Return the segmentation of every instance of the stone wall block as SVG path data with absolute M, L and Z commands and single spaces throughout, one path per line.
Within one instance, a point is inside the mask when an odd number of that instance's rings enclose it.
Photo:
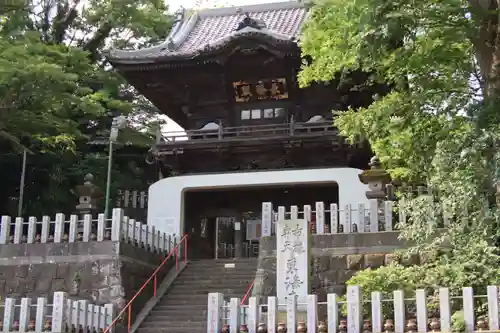
M 419 254 L 419 264 L 424 264 L 435 259 L 436 257 L 436 253 L 430 251 L 426 251 Z
M 364 267 L 367 268 L 371 268 L 375 269 L 384 266 L 385 262 L 385 254 L 381 253 L 376 253 L 374 254 L 365 254 L 364 257 Z
M 399 261 L 399 257 L 396 255 L 392 253 L 387 253 L 389 254 L 385 254 L 385 264 L 386 266 L 391 264 L 394 263 L 398 263 Z
M 359 270 L 355 269 L 357 270 L 341 270 L 335 271 L 335 273 L 333 276 L 332 280 L 334 284 L 344 284 Z
M 409 266 L 418 265 L 420 261 L 419 255 L 418 254 L 415 254 L 411 255 L 402 257 L 401 262 L 401 264 L 405 266 Z
M 334 255 L 329 258 L 329 270 L 333 270 L 344 269 L 346 268 L 346 264 L 347 260 L 346 256 L 342 255 Z
M 346 256 L 346 266 L 347 270 L 359 270 L 363 268 L 363 254 L 350 254 Z

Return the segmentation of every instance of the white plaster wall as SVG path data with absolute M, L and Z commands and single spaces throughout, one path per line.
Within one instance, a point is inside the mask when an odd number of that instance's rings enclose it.
M 363 170 L 352 168 L 327 168 L 322 169 L 285 170 L 273 171 L 246 172 L 194 175 L 172 177 L 163 179 L 149 186 L 148 207 L 148 224 L 153 225 L 159 230 L 172 234 L 179 235 L 183 233 L 184 227 L 183 217 L 184 213 L 183 192 L 189 189 L 215 189 L 248 186 L 259 186 L 313 183 L 336 182 L 339 188 L 339 207 L 347 204 L 356 205 L 360 203 L 369 204 L 365 194 L 369 187 L 361 183 L 358 176 Z

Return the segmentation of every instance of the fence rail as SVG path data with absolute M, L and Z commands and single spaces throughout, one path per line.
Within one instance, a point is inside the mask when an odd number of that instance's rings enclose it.
M 360 286 L 348 286 L 345 299 L 335 294 L 327 294 L 327 302 L 318 302 L 318 295 L 308 295 L 305 303 L 298 303 L 296 295 L 288 297 L 285 303 L 278 303 L 277 297 L 268 297 L 267 304 L 260 305 L 257 297 L 250 297 L 248 306 L 242 305 L 239 298 L 231 298 L 228 305 L 224 300 L 224 295 L 219 293 L 209 293 L 208 300 L 207 333 L 235 332 L 264 333 L 304 333 L 308 332 L 335 333 L 368 333 L 393 332 L 397 333 L 412 332 L 445 332 L 458 331 L 462 332 L 491 331 L 499 331 L 499 295 L 497 286 L 488 286 L 486 295 L 475 296 L 472 287 L 464 287 L 460 294 L 455 295 L 449 288 L 438 288 L 435 293 L 427 294 L 425 289 L 419 289 L 407 298 L 402 290 L 394 291 L 391 297 L 384 298 L 382 292 L 372 292 L 369 299 L 364 300 Z M 460 320 L 452 320 L 452 316 L 459 313 L 465 327 L 459 327 Z
M 56 214 L 54 221 L 49 216 L 45 216 L 39 221 L 34 217 L 29 217 L 27 221 L 21 217 L 13 218 L 6 216 L 1 216 L 0 235 L 0 244 L 65 243 L 97 241 L 123 241 L 149 250 L 153 252 L 168 252 L 175 246 L 179 239 L 176 235 L 170 235 L 158 230 L 153 226 L 141 223 L 124 215 L 124 210 L 120 208 L 114 208 L 111 219 L 106 219 L 104 214 L 99 214 L 97 219 L 93 219 L 90 214 L 84 215 L 82 220 L 76 215 L 71 215 L 67 220 L 64 214 Z
M 31 298 L 6 298 L 3 305 L 0 309 L 3 313 L 0 317 L 0 331 L 7 332 L 79 332 L 100 332 L 106 328 L 112 321 L 114 314 L 114 308 L 113 304 L 108 304 L 101 306 L 92 304 L 85 300 L 81 300 L 75 301 L 68 298 L 68 294 L 64 292 L 55 292 L 52 301 L 45 297 L 41 297 L 37 298 L 35 303 Z

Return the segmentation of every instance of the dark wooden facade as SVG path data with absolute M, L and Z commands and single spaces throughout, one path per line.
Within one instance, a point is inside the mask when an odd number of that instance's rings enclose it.
M 368 144 L 347 145 L 333 125 L 333 111 L 369 105 L 375 93 L 382 94 L 387 89 L 383 86 L 364 86 L 368 75 L 361 73 L 352 73 L 347 81 L 333 80 L 327 84 L 319 83 L 303 89 L 298 86 L 297 77 L 302 61 L 297 41 L 301 26 L 307 16 L 307 8 L 297 1 L 278 3 L 206 10 L 189 17 L 182 15 L 166 42 L 150 49 L 133 51 L 114 51 L 109 54 L 110 62 L 136 89 L 185 130 L 179 133 L 162 133 L 146 159 L 151 163 L 160 162 L 164 177 L 186 174 L 290 169 L 295 168 L 346 167 L 367 168 L 371 152 Z M 338 186 L 333 182 L 324 188 L 318 188 L 318 184 L 303 184 L 304 188 L 296 188 L 292 185 L 278 188 L 274 184 L 256 189 L 247 188 L 226 190 L 216 189 L 203 193 L 185 193 L 185 231 L 190 234 L 190 243 L 200 256 L 213 254 L 228 245 L 253 246 L 252 241 L 242 242 L 241 236 L 234 235 L 234 221 L 241 221 L 244 230 L 246 221 L 259 218 L 262 200 L 285 204 L 314 204 L 313 201 L 338 202 Z M 227 236 L 222 228 L 225 220 L 230 221 Z M 217 234 L 219 244 L 214 243 Z

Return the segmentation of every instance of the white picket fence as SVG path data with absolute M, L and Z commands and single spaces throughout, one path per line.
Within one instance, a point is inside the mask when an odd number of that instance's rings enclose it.
M 288 211 L 285 206 L 279 206 L 276 213 L 273 209 L 273 205 L 270 201 L 262 203 L 262 217 L 261 236 L 269 236 L 275 234 L 275 221 L 285 219 L 305 219 L 311 222 L 313 233 L 320 234 L 330 234 L 360 232 L 369 232 L 394 231 L 393 209 L 394 201 L 386 201 L 380 207 L 376 199 L 371 199 L 368 205 L 361 203 L 354 207 L 350 203 L 340 208 L 338 204 L 332 203 L 328 205 L 323 202 L 316 202 L 314 209 L 309 205 L 304 205 L 303 210 L 299 210 L 299 206 L 291 206 Z
M 4 311 L 0 321 L 0 331 L 7 332 L 76 332 L 80 331 L 87 332 L 101 332 L 109 326 L 114 318 L 114 308 L 113 304 L 107 304 L 103 306 L 98 306 L 90 303 L 84 300 L 75 301 L 68 298 L 68 294 L 64 292 L 55 292 L 51 301 L 45 297 L 38 297 L 35 304 L 31 298 L 6 298 L 0 309 Z
M 70 215 L 69 220 L 62 214 L 56 214 L 54 221 L 48 216 L 44 216 L 39 222 L 36 217 L 29 217 L 27 222 L 21 216 L 13 219 L 9 216 L 2 216 L 0 228 L 0 244 L 45 243 L 50 243 L 102 241 L 123 241 L 143 247 L 155 252 L 169 252 L 179 240 L 177 236 L 164 233 L 154 227 L 129 218 L 124 215 L 124 210 L 120 208 L 114 208 L 111 219 L 106 219 L 104 214 L 99 214 L 97 220 L 93 220 L 90 214 L 84 215 L 82 220 L 78 215 Z
M 499 295 L 497 286 L 487 286 L 487 295 L 475 296 L 472 287 L 463 287 L 461 295 L 452 295 L 448 288 L 439 288 L 435 294 L 427 295 L 424 289 L 417 290 L 411 298 L 405 298 L 404 291 L 395 291 L 390 299 L 384 298 L 381 292 L 373 292 L 370 299 L 364 300 L 359 286 L 347 286 L 346 301 L 341 301 L 337 294 L 327 294 L 327 302 L 318 302 L 317 295 L 308 295 L 306 303 L 299 304 L 296 297 L 288 297 L 285 304 L 278 304 L 277 297 L 268 297 L 267 304 L 259 305 L 258 298 L 251 297 L 247 306 L 242 306 L 239 298 L 231 298 L 228 305 L 224 300 L 224 294 L 211 292 L 208 296 L 207 333 L 233 333 L 242 332 L 255 333 L 259 332 L 274 333 L 282 332 L 291 333 L 330 333 L 393 332 L 397 333 L 412 332 L 452 332 L 452 315 L 458 311 L 462 311 L 465 324 L 463 331 L 471 332 L 478 331 L 499 331 Z M 300 317 L 305 319 L 296 320 Z
M 138 208 L 143 209 L 147 208 L 148 198 L 148 191 L 128 190 L 118 190 L 118 197 L 115 205 L 119 208 Z

